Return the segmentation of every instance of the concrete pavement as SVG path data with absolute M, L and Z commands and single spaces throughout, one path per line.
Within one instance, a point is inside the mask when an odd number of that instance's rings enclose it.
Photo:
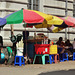
M 63 73 L 67 75 L 71 75 L 71 73 L 74 73 L 75 74 L 75 61 L 65 61 L 65 62 L 61 62 L 56 64 L 46 64 L 46 65 L 42 65 L 42 64 L 35 64 L 33 65 L 33 64 L 28 64 L 24 66 L 23 65 L 20 67 L 19 66 L 11 66 L 11 65 L 0 65 L 0 75 L 60 75 L 60 74 L 62 75 Z M 62 73 L 62 74 L 61 73 Z M 73 74 L 72 75 L 73 75 Z

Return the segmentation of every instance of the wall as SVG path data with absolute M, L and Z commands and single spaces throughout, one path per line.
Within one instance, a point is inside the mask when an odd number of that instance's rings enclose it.
M 55 15 L 60 16 L 65 16 L 65 4 L 64 0 L 61 1 L 57 0 L 40 0 L 39 11 L 43 12 L 47 14 Z M 1 0 L 0 3 L 0 17 L 3 17 L 13 12 L 22 9 L 20 8 L 24 8 L 27 9 L 28 7 L 28 0 L 3 0 L 5 1 Z M 9 38 L 11 33 L 9 32 L 11 31 L 7 31 L 4 29 L 10 29 L 10 25 L 6 25 L 0 33 L 3 37 L 4 41 L 7 42 L 7 40 L 11 39 Z M 50 34 L 46 33 L 45 33 L 50 39 L 54 39 L 57 40 L 60 36 L 64 36 L 62 37 L 65 38 L 65 33 L 61 34 L 62 33 L 48 33 Z M 73 0 L 68 0 L 68 14 L 69 16 L 73 16 Z M 25 30 L 22 25 L 24 24 L 14 24 L 14 30 L 16 29 L 21 30 Z M 20 31 L 14 31 L 15 36 L 16 35 L 19 33 L 23 33 Z M 70 37 L 70 39 L 74 40 L 72 39 L 75 37 L 74 34 L 71 34 Z M 72 28 L 71 27 L 69 31 L 73 31 L 74 33 L 74 29 Z M 47 31 L 47 29 L 38 29 L 42 31 L 42 30 L 45 31 L 43 30 Z M 31 35 L 33 35 L 35 34 L 31 32 L 30 36 Z M 31 29 L 29 30 L 34 30 L 34 31 L 37 29 L 33 28 L 35 29 Z M 61 30 L 64 32 L 65 32 L 65 30 Z
M 51 14 L 61 16 L 65 16 L 65 5 L 66 3 L 62 1 L 50 0 L 44 0 L 44 12 L 48 14 Z M 68 10 L 68 14 L 69 16 L 73 16 L 73 3 L 68 2 L 67 6 Z M 73 0 L 71 0 L 71 1 L 72 1 Z
M 43 7 L 44 11 L 43 9 L 44 13 L 45 13 L 58 16 L 60 17 L 64 17 L 66 15 L 65 10 L 66 9 L 65 6 L 66 4 L 64 0 L 44 0 Z M 67 14 L 68 16 L 72 16 L 73 18 L 73 0 L 68 0 L 67 7 L 68 11 L 67 9 Z M 62 33 L 50 33 L 49 35 L 50 39 L 55 39 L 55 40 L 59 38 L 61 35 L 64 39 L 65 41 L 65 33 L 60 34 Z M 72 40 L 73 40 L 74 36 L 75 38 L 74 34 L 71 34 L 67 35 L 67 39 L 69 35 L 69 39 Z M 74 28 L 70 28 L 68 29 L 67 27 L 67 33 L 68 31 L 71 32 L 75 32 L 75 29 Z M 65 32 L 65 29 L 61 31 L 61 32 Z
M 22 8 L 27 9 L 28 1 L 29 0 L 5 0 L 3 1 L 4 0 L 0 1 L 0 17 L 4 17 L 9 14 L 14 12 L 15 11 L 20 10 Z M 10 46 L 10 42 L 12 46 L 12 44 L 10 40 L 9 40 L 11 35 L 11 31 L 7 31 L 4 29 L 11 29 L 10 25 L 7 24 L 2 30 L 1 29 L 0 35 L 2 35 L 4 40 L 4 45 L 9 44 Z M 23 28 L 22 24 L 14 24 L 14 28 L 19 28 L 17 29 Z M 19 33 L 23 33 L 21 31 L 17 31 L 15 32 L 14 30 L 14 34 L 17 35 Z

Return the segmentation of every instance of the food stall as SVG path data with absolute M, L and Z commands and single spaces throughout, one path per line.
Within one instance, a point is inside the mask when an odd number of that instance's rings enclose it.
M 26 49 L 27 49 L 27 55 L 28 57 L 33 59 L 38 46 L 39 47 L 42 48 L 43 51 L 43 47 L 45 49 L 45 51 L 47 53 L 47 50 L 49 51 L 48 47 L 46 48 L 46 46 L 49 46 L 47 45 L 48 44 L 48 41 L 46 41 L 46 44 L 44 44 L 45 42 L 44 41 L 45 39 L 43 39 L 48 37 L 43 34 L 43 33 L 40 33 L 36 35 L 36 33 L 34 33 L 34 37 L 33 36 L 29 36 L 29 32 L 28 31 L 26 31 L 27 36 L 25 36 L 25 31 L 23 31 L 24 51 L 23 51 L 24 53 L 23 53 L 24 56 L 26 54 Z M 25 38 L 25 37 L 27 37 Z M 41 47 L 40 47 L 41 46 Z M 45 47 L 45 48 L 44 47 Z M 45 48 L 46 48 L 46 49 Z M 40 50 L 40 49 L 39 50 Z

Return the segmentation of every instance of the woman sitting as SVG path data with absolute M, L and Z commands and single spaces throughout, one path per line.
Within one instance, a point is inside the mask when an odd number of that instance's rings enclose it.
M 63 38 L 61 37 L 58 38 L 60 39 L 56 42 L 58 49 L 58 53 L 60 54 L 64 53 L 65 49 L 65 43 L 63 42 Z
M 74 53 L 73 52 L 73 48 L 72 44 L 71 44 L 69 39 L 68 38 L 66 42 L 65 40 L 65 46 L 66 52 L 68 52 L 70 54 Z

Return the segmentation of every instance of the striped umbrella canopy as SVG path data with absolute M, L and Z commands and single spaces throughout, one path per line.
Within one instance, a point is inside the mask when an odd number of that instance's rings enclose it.
M 75 18 L 68 16 L 66 17 L 64 17 L 64 19 L 70 22 L 71 22 L 71 26 L 74 26 L 75 28 Z M 68 24 L 69 26 L 69 23 Z
M 0 27 L 3 27 L 6 23 L 6 19 L 2 18 L 0 18 Z
M 35 24 L 35 28 L 47 28 L 53 26 L 51 25 L 55 25 L 59 26 L 64 23 L 64 21 L 58 17 L 56 16 L 51 15 L 53 16 L 53 19 L 48 22 L 50 23 L 45 23 L 48 21 L 44 21 L 42 24 L 36 25 Z
M 52 26 L 47 28 L 49 31 L 50 32 L 55 33 L 60 31 L 66 28 L 60 27 L 55 27 L 53 24 Z
M 48 15 L 44 13 L 38 11 L 32 10 L 21 9 L 21 10 L 15 12 L 8 15 L 4 17 L 6 20 L 6 24 L 18 24 L 24 22 L 25 22 L 27 26 L 29 25 L 30 26 L 38 24 L 40 24 L 45 20 L 49 25 L 49 21 L 53 18 L 52 15 Z
M 0 31 L 2 27 L 3 28 L 6 23 L 6 19 L 2 18 L 0 18 Z
M 60 27 L 75 27 L 75 18 L 68 16 L 67 17 L 59 18 L 61 19 L 65 22 L 63 23 L 62 24 L 58 26 L 59 25 L 55 25 L 53 26 Z

